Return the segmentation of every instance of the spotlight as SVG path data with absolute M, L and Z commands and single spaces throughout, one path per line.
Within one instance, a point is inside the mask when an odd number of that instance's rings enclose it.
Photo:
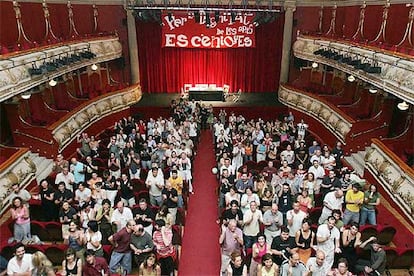
M 57 85 L 57 81 L 54 79 L 52 79 L 49 81 L 49 85 L 53 87 Z
M 31 93 L 27 92 L 25 92 L 21 94 L 21 98 L 25 100 L 27 100 L 31 98 Z
M 91 66 L 91 70 L 94 71 L 95 71 L 99 68 L 98 67 L 96 64 L 92 64 Z
M 347 79 L 348 79 L 349 82 L 354 82 L 356 78 L 352 75 L 349 75 Z
M 404 101 L 399 103 L 398 104 L 397 106 L 399 110 L 404 111 L 408 109 L 409 107 L 409 105 Z
M 312 64 L 312 68 L 317 68 L 318 67 L 318 63 L 317 62 L 313 62 Z
M 377 88 L 372 86 L 372 87 L 369 88 L 369 92 L 372 94 L 374 94 L 378 92 L 378 89 Z
M 315 51 L 314 50 L 314 55 L 319 55 L 323 53 L 325 51 L 323 49 L 319 49 Z

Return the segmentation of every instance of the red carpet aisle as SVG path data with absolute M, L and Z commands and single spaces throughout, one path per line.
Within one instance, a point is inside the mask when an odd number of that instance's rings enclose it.
M 208 275 L 219 276 L 220 264 L 220 248 L 218 243 L 219 235 L 219 228 L 216 223 L 217 215 L 217 196 L 215 192 L 217 184 L 216 176 L 211 173 L 211 168 L 215 165 L 215 161 L 211 133 L 204 130 L 201 133 L 200 141 L 197 154 L 194 161 L 193 173 L 194 187 L 195 194 L 190 196 L 188 212 L 186 219 L 186 223 L 182 246 L 182 253 L 179 268 L 179 276 Z

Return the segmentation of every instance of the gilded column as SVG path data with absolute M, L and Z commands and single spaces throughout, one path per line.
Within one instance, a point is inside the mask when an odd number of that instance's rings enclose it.
M 137 38 L 136 31 L 135 18 L 132 10 L 127 10 L 127 21 L 128 37 L 129 55 L 130 59 L 131 75 L 131 84 L 136 84 L 140 82 L 139 67 L 138 57 Z
M 289 69 L 290 55 L 292 41 L 293 21 L 293 14 L 296 8 L 295 2 L 291 1 L 286 1 L 284 5 L 285 11 L 284 31 L 283 34 L 283 41 L 282 56 L 280 74 L 280 83 L 286 83 L 288 80 Z

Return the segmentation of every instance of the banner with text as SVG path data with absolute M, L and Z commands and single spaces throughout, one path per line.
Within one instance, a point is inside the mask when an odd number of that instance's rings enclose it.
M 220 12 L 220 13 L 199 11 L 199 13 L 173 11 L 175 12 L 162 12 L 162 47 L 195 48 L 250 48 L 255 47 L 255 27 L 253 23 L 254 13 L 232 14 L 229 12 Z

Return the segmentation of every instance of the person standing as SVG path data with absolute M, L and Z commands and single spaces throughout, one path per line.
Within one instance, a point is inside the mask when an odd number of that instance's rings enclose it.
M 264 232 L 266 239 L 267 243 L 270 245 L 275 237 L 280 235 L 280 228 L 283 224 L 283 214 L 279 211 L 278 210 L 278 206 L 276 203 L 272 203 L 272 205 L 271 209 L 266 211 L 263 216 L 263 223 L 265 227 Z
M 162 191 L 164 187 L 164 180 L 163 176 L 159 173 L 158 168 L 154 167 L 155 168 L 152 168 L 150 174 L 149 172 L 145 183 L 149 190 L 150 204 L 154 206 L 161 206 L 163 201 L 162 198 Z
M 307 269 L 312 276 L 326 276 L 329 270 L 328 270 L 324 264 L 325 260 L 325 253 L 321 250 L 317 250 L 316 253 L 315 257 L 310 257 L 306 263 L 306 265 Z
M 367 223 L 372 225 L 376 225 L 376 213 L 375 209 L 380 203 L 380 195 L 377 190 L 377 188 L 375 185 L 371 184 L 369 190 L 364 193 L 364 202 L 361 209 L 360 224 L 361 225 L 365 225 L 366 221 Z
M 334 261 L 334 257 L 335 253 L 341 253 L 340 244 L 340 234 L 339 230 L 335 226 L 336 220 L 333 216 L 329 216 L 326 224 L 323 224 L 318 227 L 316 236 L 317 240 L 318 249 L 323 251 L 325 254 L 325 267 L 327 271 L 331 269 Z
M 135 231 L 136 225 L 135 220 L 131 219 L 127 222 L 126 226 L 116 233 L 108 238 L 108 239 L 114 247 L 111 255 L 109 267 L 111 273 L 116 273 L 117 269 L 120 267 L 123 273 L 130 274 L 132 265 L 131 260 L 131 250 L 130 246 L 132 233 Z
M 260 229 L 260 223 L 263 223 L 263 216 L 261 211 L 257 209 L 257 204 L 255 201 L 251 201 L 253 202 L 250 202 L 250 209 L 246 211 L 243 215 L 243 220 L 244 224 L 243 233 L 244 237 L 243 237 L 245 248 L 251 248 L 252 246 L 256 241 L 257 234 L 259 233 Z
M 24 240 L 27 240 L 31 238 L 30 216 L 28 206 L 24 205 L 22 199 L 19 197 L 15 197 L 12 201 L 11 212 L 11 216 L 14 221 L 14 235 L 13 237 L 14 241 L 21 242 Z
M 221 229 L 221 233 L 219 239 L 219 243 L 221 246 L 221 274 L 224 276 L 229 265 L 231 258 L 231 253 L 236 252 L 242 253 L 241 252 L 243 245 L 243 234 L 241 229 L 237 227 L 237 222 L 235 219 L 231 219 L 228 221 L 227 228 L 225 224 L 222 224 Z
M 299 255 L 298 253 L 294 253 L 290 255 L 289 259 L 284 261 L 281 267 L 280 275 L 283 276 L 301 276 L 306 275 L 307 271 L 306 267 L 300 260 Z
M 362 205 L 364 201 L 364 194 L 361 190 L 361 188 L 360 184 L 356 183 L 352 185 L 352 189 L 347 191 L 345 198 L 346 207 L 344 212 L 343 221 L 344 225 L 347 225 L 353 222 L 359 223 L 359 219 L 360 211 Z

